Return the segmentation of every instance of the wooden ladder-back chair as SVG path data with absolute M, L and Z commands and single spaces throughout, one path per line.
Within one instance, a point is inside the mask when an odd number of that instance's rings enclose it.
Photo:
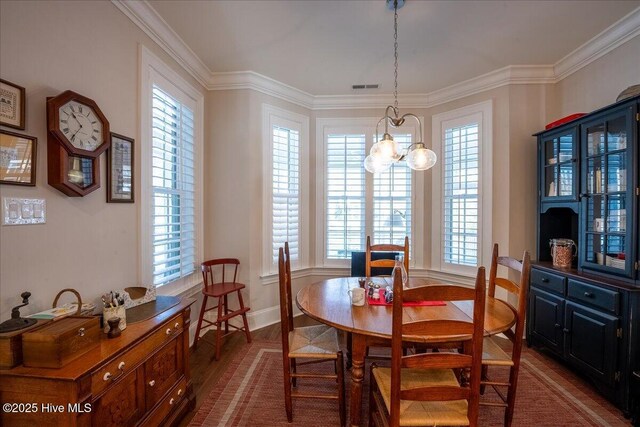
M 222 338 L 228 335 L 230 327 L 239 330 L 244 330 L 248 344 L 251 343 L 251 336 L 246 315 L 250 308 L 244 306 L 241 290 L 245 288 L 244 284 L 237 282 L 237 277 L 238 267 L 240 263 L 238 259 L 232 258 L 224 258 L 206 261 L 201 264 L 201 269 L 203 277 L 203 300 L 199 316 L 193 347 L 196 348 L 201 329 L 214 326 L 216 327 L 216 346 L 215 359 L 219 361 L 222 341 Z M 228 304 L 228 296 L 233 293 L 237 293 L 239 308 L 231 311 Z M 216 320 L 212 322 L 204 318 L 205 313 L 217 308 L 217 315 Z M 243 323 L 242 327 L 237 326 L 229 323 L 229 320 L 236 316 L 242 316 Z M 229 282 L 225 280 L 225 273 L 228 268 L 233 268 L 233 280 Z M 217 304 L 207 309 L 206 306 L 209 297 L 217 298 Z M 214 277 L 216 272 L 221 273 L 221 280 L 216 282 Z M 222 335 L 222 325 L 224 322 L 224 335 Z M 206 325 L 202 328 L 203 321 Z
M 408 275 L 409 269 L 409 243 L 408 236 L 405 236 L 404 245 L 382 244 L 371 245 L 371 240 L 370 236 L 367 236 L 365 259 L 365 272 L 367 277 L 371 277 L 371 269 L 376 267 L 383 268 L 393 268 L 395 264 L 395 260 L 391 259 L 386 259 L 372 260 L 371 256 L 372 252 L 402 252 L 404 255 L 404 265 Z
M 391 368 L 382 368 L 372 364 L 370 382 L 370 403 L 369 426 L 459 426 L 463 425 L 476 426 L 478 421 L 482 350 L 485 308 L 485 271 L 482 266 L 478 271 L 475 288 L 450 285 L 430 285 L 403 290 L 399 271 L 394 274 L 394 292 L 392 326 L 392 349 Z M 456 320 L 435 320 L 421 319 L 403 323 L 403 301 L 414 301 L 418 300 L 440 300 L 447 301 L 474 300 L 473 319 L 468 321 Z M 451 341 L 453 335 L 462 345 L 462 352 L 437 352 L 402 356 L 402 336 L 423 337 L 431 342 L 441 335 L 444 340 Z
M 497 286 L 516 296 L 517 308 L 505 301 L 514 312 L 516 320 L 515 329 L 503 332 L 512 343 L 511 354 L 506 353 L 496 341 L 500 338 L 487 337 L 484 341 L 483 351 L 481 393 L 483 394 L 487 385 L 491 385 L 503 402 L 479 402 L 484 406 L 497 406 L 505 408 L 504 425 L 509 427 L 512 423 L 523 339 L 528 295 L 528 285 L 531 267 L 529 253 L 525 250 L 522 261 L 507 257 L 498 256 L 498 244 L 494 244 L 489 279 L 488 296 L 495 297 Z M 488 377 L 488 369 L 491 366 L 509 367 L 509 378 L 508 382 L 491 381 Z M 497 276 L 497 271 L 499 266 L 507 267 L 509 272 L 513 272 L 519 274 L 519 281 L 515 282 L 509 279 Z M 506 395 L 497 387 L 507 387 Z
M 367 236 L 365 258 L 365 272 L 367 277 L 372 277 L 372 268 L 393 268 L 395 265 L 395 259 L 372 259 L 372 254 L 375 252 L 399 252 L 403 253 L 405 270 L 408 276 L 409 270 L 409 241 L 408 236 L 405 236 L 404 245 L 386 244 L 380 244 L 372 245 L 370 236 Z M 366 356 L 373 359 L 386 360 L 390 359 L 386 356 L 369 356 L 369 345 L 366 350 Z M 350 350 L 351 348 L 351 334 L 347 334 L 347 345 Z M 408 347 L 415 347 L 412 344 L 408 344 Z M 406 354 L 406 349 L 404 353 Z
M 346 412 L 343 356 L 339 346 L 337 331 L 333 328 L 326 325 L 319 325 L 294 328 L 291 289 L 291 271 L 288 242 L 285 242 L 285 248 L 279 248 L 279 281 L 282 346 L 285 402 L 286 413 L 288 421 L 292 422 L 293 416 L 292 398 L 331 399 L 338 399 L 341 426 L 345 426 L 346 420 Z M 297 378 L 318 379 L 329 379 L 337 382 L 337 390 L 336 394 L 304 393 L 292 389 L 297 387 Z M 334 374 L 299 373 L 297 369 L 300 365 L 334 361 Z M 299 363 L 298 359 L 307 359 Z

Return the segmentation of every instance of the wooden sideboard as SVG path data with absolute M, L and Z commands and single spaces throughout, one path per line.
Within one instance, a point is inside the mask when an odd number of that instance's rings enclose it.
M 0 371 L 0 401 L 3 405 L 3 410 L 0 414 L 0 425 L 5 426 L 143 426 L 176 425 L 186 412 L 194 408 L 195 400 L 190 377 L 189 360 L 189 339 L 190 309 L 193 299 L 183 299 L 179 304 L 150 319 L 129 325 L 118 338 L 108 339 L 103 335 L 99 346 L 60 369 L 30 368 L 19 366 L 9 370 Z M 15 404 L 9 413 L 4 406 L 8 404 Z

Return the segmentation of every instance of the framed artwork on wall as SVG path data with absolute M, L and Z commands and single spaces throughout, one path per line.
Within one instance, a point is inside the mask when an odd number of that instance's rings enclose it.
M 134 139 L 111 132 L 111 145 L 107 152 L 107 203 L 134 203 Z
M 25 89 L 22 87 L 1 79 L 0 80 L 0 125 L 23 130 L 25 129 Z
M 0 184 L 7 184 L 31 186 L 36 186 L 36 170 L 37 138 L 19 134 L 3 130 L 0 130 Z

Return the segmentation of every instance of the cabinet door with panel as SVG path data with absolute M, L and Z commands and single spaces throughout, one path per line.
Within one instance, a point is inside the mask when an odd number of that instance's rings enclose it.
M 109 388 L 107 392 L 93 402 L 92 407 L 92 425 L 95 427 L 111 427 L 134 426 L 145 413 L 143 376 L 141 369 L 137 369 L 125 375 Z
M 566 301 L 562 298 L 532 287 L 530 290 L 529 302 L 530 320 L 530 332 L 533 338 L 559 354 L 563 352 L 563 328 L 564 306 Z
M 565 309 L 565 358 L 571 363 L 588 372 L 590 376 L 610 385 L 614 384 L 617 365 L 618 347 L 618 336 L 619 318 L 567 301 Z
M 636 104 L 626 104 L 610 112 L 600 114 L 581 125 L 582 157 L 582 187 L 584 191 L 581 195 L 582 206 L 580 258 L 579 267 L 631 278 L 635 278 L 635 269 L 636 249 L 633 244 L 633 238 L 636 198 L 636 187 L 634 183 L 634 163 L 635 149 L 634 145 Z
M 147 410 L 150 410 L 162 397 L 168 390 L 176 384 L 183 371 L 182 335 L 178 335 L 163 347 L 145 363 L 144 367 L 145 371 L 146 391 L 146 402 Z
M 547 133 L 540 137 L 541 195 L 542 202 L 557 201 L 578 201 L 578 149 L 577 126 L 572 126 Z

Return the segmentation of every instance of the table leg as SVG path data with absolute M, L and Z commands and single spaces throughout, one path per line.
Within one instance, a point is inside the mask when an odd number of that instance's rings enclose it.
M 347 358 L 346 363 L 346 367 L 347 369 L 351 369 L 352 363 L 352 336 L 351 332 L 346 333 L 347 337 L 347 341 L 346 354 Z
M 352 357 L 351 380 L 350 412 L 351 424 L 353 426 L 360 426 L 362 405 L 362 389 L 363 384 L 366 346 L 366 336 L 352 332 Z

